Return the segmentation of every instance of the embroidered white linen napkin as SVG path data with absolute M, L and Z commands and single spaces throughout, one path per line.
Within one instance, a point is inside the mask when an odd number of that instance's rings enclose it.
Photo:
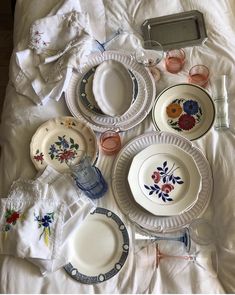
M 67 87 L 72 74 L 72 68 L 78 70 L 81 63 L 85 63 L 90 54 L 103 50 L 95 38 L 98 36 L 102 41 L 104 38 L 104 6 L 101 0 L 96 1 L 96 5 L 93 11 L 90 5 L 82 4 L 78 1 L 66 0 L 68 1 L 61 1 L 59 5 L 47 16 L 36 21 L 31 25 L 29 37 L 28 48 L 16 52 L 13 79 L 13 83 L 18 93 L 25 95 L 31 99 L 35 104 L 46 104 L 49 99 L 59 100 L 63 93 Z M 96 11 L 99 16 L 99 26 L 94 26 L 94 14 Z
M 0 214 L 0 254 L 12 255 L 30 260 L 33 263 L 38 266 L 43 274 L 56 270 L 67 262 L 66 250 L 63 254 L 67 239 L 70 235 L 79 225 L 89 213 L 95 209 L 95 205 L 85 196 L 79 194 L 70 177 L 57 172 L 52 168 L 48 166 L 40 176 L 34 180 L 23 180 L 19 179 L 12 184 L 8 197 L 0 200 L 1 209 Z

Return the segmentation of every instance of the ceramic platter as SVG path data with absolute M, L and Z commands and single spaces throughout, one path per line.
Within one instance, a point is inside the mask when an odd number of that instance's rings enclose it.
M 56 170 L 62 172 L 67 170 L 68 167 L 65 161 L 73 159 L 76 164 L 76 157 L 78 162 L 80 151 L 85 151 L 91 158 L 94 163 L 98 153 L 98 148 L 96 136 L 92 129 L 82 122 L 72 117 L 59 117 L 50 120 L 41 125 L 37 130 L 33 136 L 30 145 L 30 156 L 37 170 L 42 170 L 48 165 L 52 166 Z
M 135 201 L 148 211 L 156 215 L 161 215 L 168 216 L 180 214 L 187 210 L 196 202 L 201 184 L 201 176 L 195 162 L 191 156 L 176 145 L 162 144 L 153 144 L 139 153 L 133 158 L 128 175 L 128 181 Z
M 88 71 L 88 72 L 84 74 L 77 86 L 77 94 L 79 98 L 79 105 L 82 104 L 89 112 L 93 112 L 96 115 L 105 115 L 100 108 L 95 99 L 93 91 L 93 83 L 94 75 L 96 71 L 97 67 L 93 67 L 93 68 Z M 128 71 L 129 75 L 131 76 L 132 82 L 132 99 L 131 104 L 135 101 L 138 94 L 138 83 L 136 78 L 134 74 L 129 70 Z
M 183 83 L 185 84 L 178 84 L 167 88 L 159 94 L 154 104 L 152 111 L 152 116 L 153 122 L 156 128 L 161 131 L 167 131 L 179 134 L 190 140 L 198 139 L 207 133 L 213 125 L 215 117 L 215 109 L 213 101 L 209 94 L 202 88 L 193 84 Z
M 155 97 L 156 90 L 155 87 L 155 82 L 148 69 L 139 64 L 128 55 L 115 51 L 105 51 L 105 52 L 97 54 L 90 58 L 84 67 L 80 69 L 80 73 L 74 72 L 71 78 L 70 83 L 65 95 L 67 105 L 72 115 L 85 123 L 97 132 L 102 132 L 108 129 L 125 131 L 135 126 L 143 121 L 152 108 Z M 86 107 L 79 97 L 79 86 L 84 75 L 107 60 L 117 61 L 126 67 L 134 75 L 138 90 L 135 100 L 133 100 L 128 110 L 120 116 L 112 116 L 96 113 L 92 110 Z
M 97 207 L 94 212 L 87 217 L 78 229 L 73 235 L 69 241 L 70 263 L 64 267 L 71 277 L 80 282 L 88 284 L 96 284 L 108 280 L 119 272 L 123 266 L 128 256 L 129 248 L 129 238 L 127 230 L 124 224 L 118 216 L 113 212 L 104 208 Z
M 101 63 L 97 68 L 94 75 L 93 84 L 93 92 L 97 103 L 100 108 L 104 114 L 111 116 L 120 116 L 124 114 L 129 108 L 131 104 L 133 96 L 133 82 L 131 77 L 126 67 L 121 63 L 117 61 L 113 60 L 108 60 Z
M 124 146 L 117 156 L 114 163 L 112 171 L 112 189 L 116 200 L 122 212 L 133 222 L 138 224 L 149 231 L 157 232 L 177 230 L 187 225 L 194 219 L 199 217 L 204 212 L 208 205 L 210 200 L 213 185 L 212 176 L 209 164 L 205 157 L 200 150 L 192 145 L 192 142 L 181 136 L 168 132 L 150 132 L 137 137 Z M 201 176 L 201 188 L 198 194 L 197 199 L 189 209 L 179 215 L 167 216 L 157 216 L 148 211 L 138 204 L 135 200 L 130 189 L 128 181 L 128 175 L 133 158 L 143 150 L 154 144 L 165 144 L 175 146 L 179 148 L 184 152 L 190 155 L 194 161 Z

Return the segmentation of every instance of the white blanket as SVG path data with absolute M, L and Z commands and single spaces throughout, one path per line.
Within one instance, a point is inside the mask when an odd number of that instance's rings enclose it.
M 106 39 L 107 41 L 120 26 L 120 19 L 126 18 L 135 20 L 135 28 L 139 28 L 145 19 L 169 14 L 197 9 L 203 13 L 207 30 L 208 39 L 204 45 L 185 48 L 186 56 L 186 63 L 183 71 L 176 75 L 171 74 L 165 71 L 163 63 L 161 63 L 162 77 L 157 86 L 157 94 L 166 87 L 187 80 L 187 74 L 191 66 L 197 64 L 204 64 L 209 67 L 211 75 L 211 85 L 218 74 L 228 74 L 228 83 L 230 130 L 221 132 L 212 129 L 204 138 L 194 141 L 194 145 L 201 149 L 210 163 L 213 175 L 214 189 L 211 202 L 205 216 L 210 218 L 217 230 L 218 236 L 217 244 L 219 251 L 219 271 L 218 278 L 212 278 L 196 267 L 165 260 L 157 270 L 154 266 L 155 260 L 155 247 L 148 247 L 141 254 L 135 255 L 131 250 L 127 261 L 122 270 L 111 279 L 103 283 L 95 285 L 85 285 L 75 281 L 62 269 L 44 278 L 40 274 L 39 270 L 27 261 L 9 256 L 0 256 L 0 293 L 7 293 L 216 293 L 235 293 L 234 275 L 235 271 L 235 234 L 234 217 L 235 207 L 234 198 L 235 184 L 233 180 L 233 158 L 235 143 L 235 101 L 233 97 L 235 93 L 234 69 L 235 59 L 235 2 L 231 0 L 183 0 L 138 0 L 122 1 L 103 0 L 104 11 L 92 1 L 73 1 L 81 5 L 81 10 L 88 13 L 91 21 L 90 26 L 92 32 L 96 31 L 102 17 L 105 19 Z M 29 145 L 31 138 L 38 126 L 50 118 L 70 114 L 63 98 L 58 102 L 50 99 L 45 106 L 37 106 L 28 98 L 17 93 L 12 83 L 16 78 L 12 71 L 15 66 L 15 58 L 13 54 L 10 70 L 10 81 L 8 85 L 0 129 L 1 154 L 0 163 L 0 196 L 5 197 L 13 181 L 20 177 L 31 178 L 35 176 L 36 172 L 29 155 Z M 29 29 L 32 22 L 58 10 L 63 1 L 55 0 L 17 0 L 14 38 L 15 52 L 26 49 L 28 43 Z M 113 195 L 110 189 L 107 195 L 96 204 L 108 208 L 117 213 L 126 224 L 131 238 L 133 233 L 131 225 L 117 206 Z M 123 135 L 123 144 L 140 134 L 154 129 L 149 115 L 143 122 Z M 114 157 L 103 156 L 98 159 L 98 164 L 111 189 L 111 170 Z M 210 85 L 208 91 L 212 92 Z

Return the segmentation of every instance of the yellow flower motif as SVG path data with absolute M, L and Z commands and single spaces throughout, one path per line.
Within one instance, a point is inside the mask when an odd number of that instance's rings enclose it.
M 171 103 L 173 104 L 168 105 L 166 109 L 166 110 L 168 117 L 172 118 L 176 118 L 179 117 L 182 112 L 182 108 L 179 104 L 175 103 Z
M 68 128 L 70 128 L 75 125 L 74 121 L 70 118 L 68 118 L 64 121 L 64 125 Z

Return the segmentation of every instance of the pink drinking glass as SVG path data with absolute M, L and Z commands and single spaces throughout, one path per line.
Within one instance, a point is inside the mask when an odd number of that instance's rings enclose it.
M 118 132 L 113 130 L 106 130 L 108 131 L 103 132 L 100 137 L 100 145 L 102 150 L 104 154 L 109 155 L 114 155 L 119 152 L 119 151 L 121 148 L 121 140 L 120 136 Z
M 202 87 L 206 87 L 208 83 L 209 79 L 209 70 L 206 66 L 202 65 L 196 65 L 192 67 L 189 72 L 188 82 L 191 83 L 196 84 Z
M 167 51 L 165 59 L 165 66 L 168 72 L 175 74 L 181 71 L 184 65 L 185 61 L 185 53 L 183 49 L 172 49 L 174 50 Z

